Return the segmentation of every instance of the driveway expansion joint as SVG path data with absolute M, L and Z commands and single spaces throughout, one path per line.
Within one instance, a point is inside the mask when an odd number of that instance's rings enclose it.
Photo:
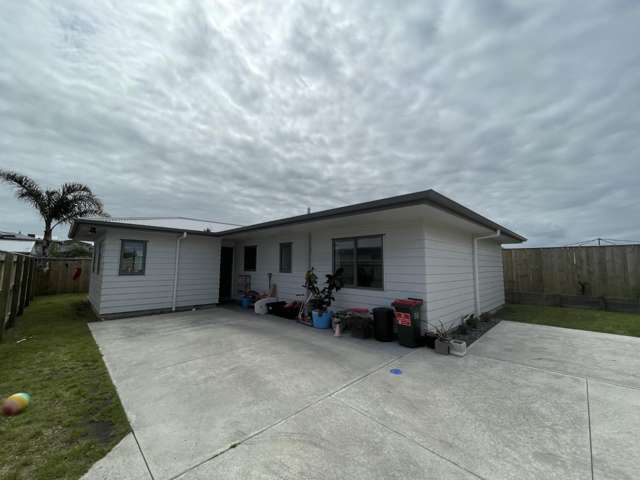
M 374 369 L 350 381 L 336 389 L 323 395 L 292 413 L 277 421 L 253 433 L 238 441 L 232 443 L 228 446 L 206 459 L 198 463 L 178 474 L 168 480 L 176 480 L 183 476 L 189 472 L 230 451 L 265 432 L 281 424 L 329 398 L 336 398 L 335 395 L 395 362 L 417 351 L 413 350 L 395 357 L 380 365 Z
M 481 480 L 489 480 L 484 477 L 468 469 L 436 451 L 429 448 L 407 435 L 379 421 L 367 413 L 338 397 L 333 397 L 347 407 L 360 414 L 389 431 L 394 433 L 402 437 L 421 448 L 462 470 Z
M 588 423 L 589 443 L 590 458 L 591 476 L 592 480 L 594 480 L 593 450 L 592 437 L 591 418 L 589 392 L 589 386 L 588 379 L 585 377 L 586 398 L 587 412 Z

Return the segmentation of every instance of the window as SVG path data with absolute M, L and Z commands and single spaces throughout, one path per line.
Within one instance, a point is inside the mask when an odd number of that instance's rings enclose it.
M 344 271 L 343 278 L 345 286 L 378 289 L 383 289 L 383 256 L 382 235 L 341 239 L 334 239 L 333 244 L 334 271 L 341 267 Z
M 256 271 L 257 255 L 257 246 L 244 246 L 244 271 Z
M 121 240 L 121 249 L 119 273 L 121 275 L 145 275 L 146 253 L 146 249 L 147 245 L 146 241 L 132 240 Z
M 279 273 L 292 273 L 292 243 L 280 243 Z

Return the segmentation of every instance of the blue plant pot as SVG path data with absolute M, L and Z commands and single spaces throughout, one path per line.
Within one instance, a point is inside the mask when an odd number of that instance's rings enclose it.
M 312 322 L 314 327 L 320 329 L 327 329 L 331 328 L 332 312 L 328 310 L 321 314 L 317 311 L 315 309 L 312 313 Z

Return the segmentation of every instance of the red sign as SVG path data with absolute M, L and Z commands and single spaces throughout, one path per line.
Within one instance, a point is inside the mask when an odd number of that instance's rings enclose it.
M 395 314 L 398 325 L 407 326 L 411 326 L 411 315 L 410 313 L 402 312 L 396 312 Z

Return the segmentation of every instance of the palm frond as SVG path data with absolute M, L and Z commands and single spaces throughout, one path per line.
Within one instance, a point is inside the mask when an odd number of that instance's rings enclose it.
M 45 193 L 35 181 L 29 177 L 9 170 L 0 169 L 0 180 L 15 187 L 15 194 L 18 199 L 25 201 L 38 209 L 42 216 L 46 218 L 48 212 L 47 208 L 48 204 Z

